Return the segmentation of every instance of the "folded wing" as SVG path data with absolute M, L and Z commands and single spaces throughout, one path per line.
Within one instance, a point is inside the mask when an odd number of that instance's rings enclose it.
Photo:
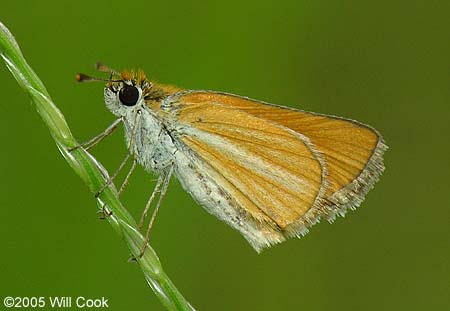
M 344 215 L 348 208 L 356 208 L 363 201 L 366 194 L 372 187 L 384 170 L 383 159 L 383 153 L 387 148 L 380 134 L 373 128 L 355 121 L 336 117 L 317 114 L 268 104 L 250 99 L 229 94 L 201 91 L 187 93 L 179 99 L 183 102 L 192 105 L 198 105 L 204 103 L 214 103 L 240 111 L 258 118 L 289 129 L 308 138 L 310 142 L 323 158 L 327 173 L 327 184 L 320 209 L 323 216 L 329 220 L 333 220 L 337 214 Z M 289 148 L 292 153 L 298 150 Z M 293 160 L 286 158 L 287 162 Z M 300 171 L 304 167 L 298 167 Z
M 265 120 L 223 105 L 207 102 L 201 103 L 189 103 L 180 107 L 178 114 L 178 121 L 182 124 L 183 130 L 180 139 L 209 165 L 215 172 L 220 174 L 221 187 L 233 197 L 246 212 L 259 221 L 279 230 L 283 230 L 300 219 L 311 209 L 317 207 L 325 190 L 325 174 L 320 155 L 313 148 L 306 137 L 288 129 Z

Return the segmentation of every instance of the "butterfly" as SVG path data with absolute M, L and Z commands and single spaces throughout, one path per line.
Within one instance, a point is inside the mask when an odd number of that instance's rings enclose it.
M 308 232 L 309 228 L 323 218 L 331 222 L 339 215 L 343 217 L 348 210 L 358 207 L 384 170 L 383 155 L 387 148 L 380 133 L 373 128 L 357 121 L 275 105 L 237 95 L 221 92 L 198 90 L 185 90 L 169 85 L 160 84 L 148 79 L 142 70 L 117 72 L 102 64 L 97 64 L 98 69 L 112 74 L 105 84 L 104 93 L 106 107 L 118 118 L 111 126 L 84 146 L 91 147 L 113 132 L 121 122 L 124 126 L 126 143 L 129 153 L 123 164 L 131 157 L 134 163 L 119 192 L 121 193 L 137 163 L 143 166 L 145 170 L 159 174 L 155 188 L 144 210 L 139 227 L 141 228 L 154 199 L 160 195 L 149 224 L 146 241 L 171 177 L 175 176 L 184 188 L 201 207 L 239 232 L 257 252 L 292 237 L 302 237 Z M 80 73 L 77 81 L 100 80 Z M 115 175 L 99 190 L 98 194 L 111 182 Z

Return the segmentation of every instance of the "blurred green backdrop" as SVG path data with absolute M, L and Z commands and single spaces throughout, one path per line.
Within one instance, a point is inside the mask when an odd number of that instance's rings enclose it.
M 151 77 L 189 89 L 210 89 L 231 92 L 278 104 L 356 119 L 376 127 L 384 136 L 390 148 L 386 155 L 386 173 L 359 209 L 333 224 L 319 223 L 303 240 L 291 240 L 257 255 L 239 235 L 197 206 L 176 181 L 172 183 L 154 227 L 152 242 L 167 272 L 184 295 L 199 310 L 448 310 L 450 303 L 450 171 L 449 164 L 450 104 L 449 77 L 450 53 L 448 1 L 226 1 L 66 1 L 1 1 L 0 18 L 15 35 L 27 59 L 44 82 L 80 141 L 85 141 L 109 125 L 113 118 L 103 105 L 102 84 L 76 84 L 73 76 L 79 71 L 94 74 L 94 61 L 101 60 L 115 68 L 142 67 Z M 0 69 L 0 137 L 2 145 L 0 155 L 0 296 L 80 296 L 109 298 L 109 310 L 162 310 L 162 306 L 147 286 L 136 264 L 127 263 L 128 253 L 123 243 L 106 222 L 98 219 L 94 199 L 60 155 L 46 129 L 26 97 L 2 63 Z M 140 169 L 124 195 L 125 206 L 138 217 L 154 184 L 153 178 Z M 116 134 L 92 152 L 110 171 L 115 169 L 126 152 L 121 134 Z

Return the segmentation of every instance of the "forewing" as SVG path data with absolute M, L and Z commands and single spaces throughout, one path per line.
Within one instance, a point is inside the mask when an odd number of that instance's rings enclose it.
M 193 151 L 215 171 L 222 178 L 216 178 L 222 188 L 230 194 L 246 212 L 259 221 L 283 231 L 300 220 L 308 211 L 316 209 L 325 190 L 325 172 L 321 157 L 306 137 L 287 128 L 267 120 L 216 102 L 203 101 L 196 103 L 180 99 L 177 114 L 178 131 L 181 141 Z
M 383 153 L 387 148 L 380 134 L 373 128 L 355 121 L 336 117 L 317 114 L 268 104 L 250 99 L 229 94 L 203 91 L 193 91 L 180 97 L 180 101 L 195 106 L 204 103 L 214 103 L 234 109 L 266 121 L 286 127 L 297 133 L 306 136 L 310 141 L 323 156 L 327 171 L 327 187 L 323 201 L 325 217 L 332 221 L 337 213 L 344 214 L 347 208 L 355 208 L 361 203 L 367 193 L 378 179 L 384 169 L 383 160 Z M 289 149 L 295 153 L 297 149 Z M 293 159 L 285 158 L 288 162 Z M 289 162 L 288 166 L 296 162 Z

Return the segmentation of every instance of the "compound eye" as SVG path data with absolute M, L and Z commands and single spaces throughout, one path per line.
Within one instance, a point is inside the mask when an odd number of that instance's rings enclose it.
M 139 93 L 138 89 L 134 86 L 130 85 L 124 85 L 120 91 L 119 94 L 119 98 L 122 104 L 123 104 L 127 106 L 134 106 L 137 102 L 139 98 Z

